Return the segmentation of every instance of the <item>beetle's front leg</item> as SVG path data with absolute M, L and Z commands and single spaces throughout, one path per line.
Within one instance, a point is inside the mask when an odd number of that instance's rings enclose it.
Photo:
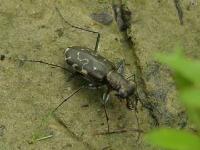
M 135 74 L 132 74 L 128 76 L 125 75 L 125 66 L 129 64 L 127 64 L 125 63 L 125 59 L 121 59 L 117 61 L 119 62 L 116 63 L 117 72 L 123 76 L 127 79 L 129 79 L 133 77 L 134 77 L 134 82 L 135 80 Z
M 125 59 L 121 59 L 117 61 L 119 62 L 116 63 L 117 72 L 120 74 L 124 76 L 125 68 Z
M 139 99 L 135 94 L 134 99 L 126 99 L 127 104 L 127 108 L 131 110 L 136 110 L 134 111 L 138 112 L 137 107 Z
M 136 108 L 136 107 L 133 101 L 134 100 L 127 99 L 126 101 L 127 105 L 126 103 L 128 109 L 131 110 L 137 109 Z

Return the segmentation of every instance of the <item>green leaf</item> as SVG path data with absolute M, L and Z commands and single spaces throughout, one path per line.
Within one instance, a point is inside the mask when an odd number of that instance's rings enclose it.
M 200 116 L 199 118 L 200 114 L 200 110 L 199 109 L 195 109 L 191 107 L 187 110 L 187 112 L 189 117 L 192 122 L 196 124 L 195 125 L 200 127 Z
M 200 150 L 200 137 L 197 136 L 185 131 L 181 131 L 173 129 L 159 129 L 157 130 L 152 132 L 146 135 L 146 141 L 153 144 L 161 147 L 164 148 L 172 150 Z
M 180 98 L 186 105 L 187 106 L 195 108 L 200 108 L 200 89 L 196 88 L 186 88 L 188 89 L 181 90 L 180 93 Z
M 193 82 L 183 76 L 182 74 L 177 73 L 173 75 L 175 76 L 174 77 L 177 88 L 182 89 L 190 87 L 191 87 L 195 84 Z
M 175 71 L 175 73 L 180 75 L 184 77 L 183 78 L 187 79 L 195 83 L 196 83 L 200 84 L 200 61 L 192 60 L 186 58 L 183 54 L 181 49 L 179 48 L 177 48 L 174 53 L 170 54 L 162 54 L 160 53 L 155 56 L 157 60 L 161 62 L 162 63 L 166 64 Z

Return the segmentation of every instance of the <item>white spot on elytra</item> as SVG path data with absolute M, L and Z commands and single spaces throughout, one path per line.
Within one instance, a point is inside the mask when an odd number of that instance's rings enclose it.
M 72 67 L 74 68 L 78 66 L 77 64 L 73 64 Z
M 71 60 L 71 56 L 66 58 L 65 56 L 65 61 L 69 60 L 70 58 Z
M 93 67 L 93 70 L 97 70 L 97 68 L 95 67 Z
M 67 52 L 67 50 L 68 52 L 70 48 L 67 48 L 65 51 L 65 55 Z
M 83 64 L 82 64 L 82 70 L 86 70 L 84 68 L 85 65 L 87 65 L 89 63 L 89 60 L 85 58 L 82 59 L 80 58 L 80 52 L 77 53 L 77 58 L 80 62 L 83 62 Z M 87 72 L 87 71 L 86 71 Z M 87 73 L 86 74 L 87 74 Z

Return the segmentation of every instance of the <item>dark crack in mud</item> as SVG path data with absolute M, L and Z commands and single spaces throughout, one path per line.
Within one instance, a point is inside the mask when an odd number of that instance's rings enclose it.
M 132 38 L 128 33 L 130 29 L 130 23 L 131 21 L 134 22 L 131 13 L 128 8 L 128 6 L 124 6 L 126 5 L 122 4 L 122 1 L 114 1 L 112 5 L 113 5 L 113 9 L 115 14 L 116 21 L 120 31 L 122 31 L 122 33 L 124 40 L 128 46 L 128 50 L 127 48 L 126 51 L 132 51 L 133 58 L 134 62 L 134 66 L 136 67 L 136 74 L 137 90 L 139 94 L 140 99 L 139 101 L 141 102 L 142 106 L 149 110 L 149 113 L 153 120 L 152 124 L 158 126 L 159 124 L 159 122 L 157 117 L 158 113 L 157 115 L 154 114 L 159 112 L 158 111 L 155 103 L 152 103 L 149 93 L 148 93 L 146 88 L 146 84 L 143 78 L 144 75 L 143 75 L 140 63 L 140 61 L 135 51 L 136 51 L 134 44 L 134 39 L 133 35 Z

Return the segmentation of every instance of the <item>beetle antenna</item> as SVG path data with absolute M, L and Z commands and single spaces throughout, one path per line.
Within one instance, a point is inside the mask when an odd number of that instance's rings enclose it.
M 26 62 L 31 62 L 45 64 L 53 67 L 57 67 L 62 69 L 66 71 L 71 73 L 71 71 L 70 70 L 66 68 L 56 64 L 50 63 L 40 60 L 36 60 L 22 59 L 15 59 L 18 60 Z
M 29 62 L 35 63 L 39 63 L 47 65 L 54 67 L 56 67 L 64 70 L 68 72 L 72 73 L 69 69 L 56 64 L 50 63 L 40 60 L 35 60 L 27 59 L 23 59 L 17 58 L 7 57 L 8 59 L 16 61 Z
M 65 19 L 61 13 L 57 6 L 55 6 L 55 8 L 59 15 L 65 23 L 74 28 L 85 31 L 97 34 L 97 37 L 94 51 L 97 52 L 100 39 L 100 33 L 98 32 L 83 28 L 73 25 L 69 22 L 66 20 Z
M 85 87 L 83 86 L 80 87 L 72 93 L 59 104 L 52 112 L 53 114 L 61 105 L 62 107 L 63 102 L 64 103 L 77 93 L 82 89 Z

